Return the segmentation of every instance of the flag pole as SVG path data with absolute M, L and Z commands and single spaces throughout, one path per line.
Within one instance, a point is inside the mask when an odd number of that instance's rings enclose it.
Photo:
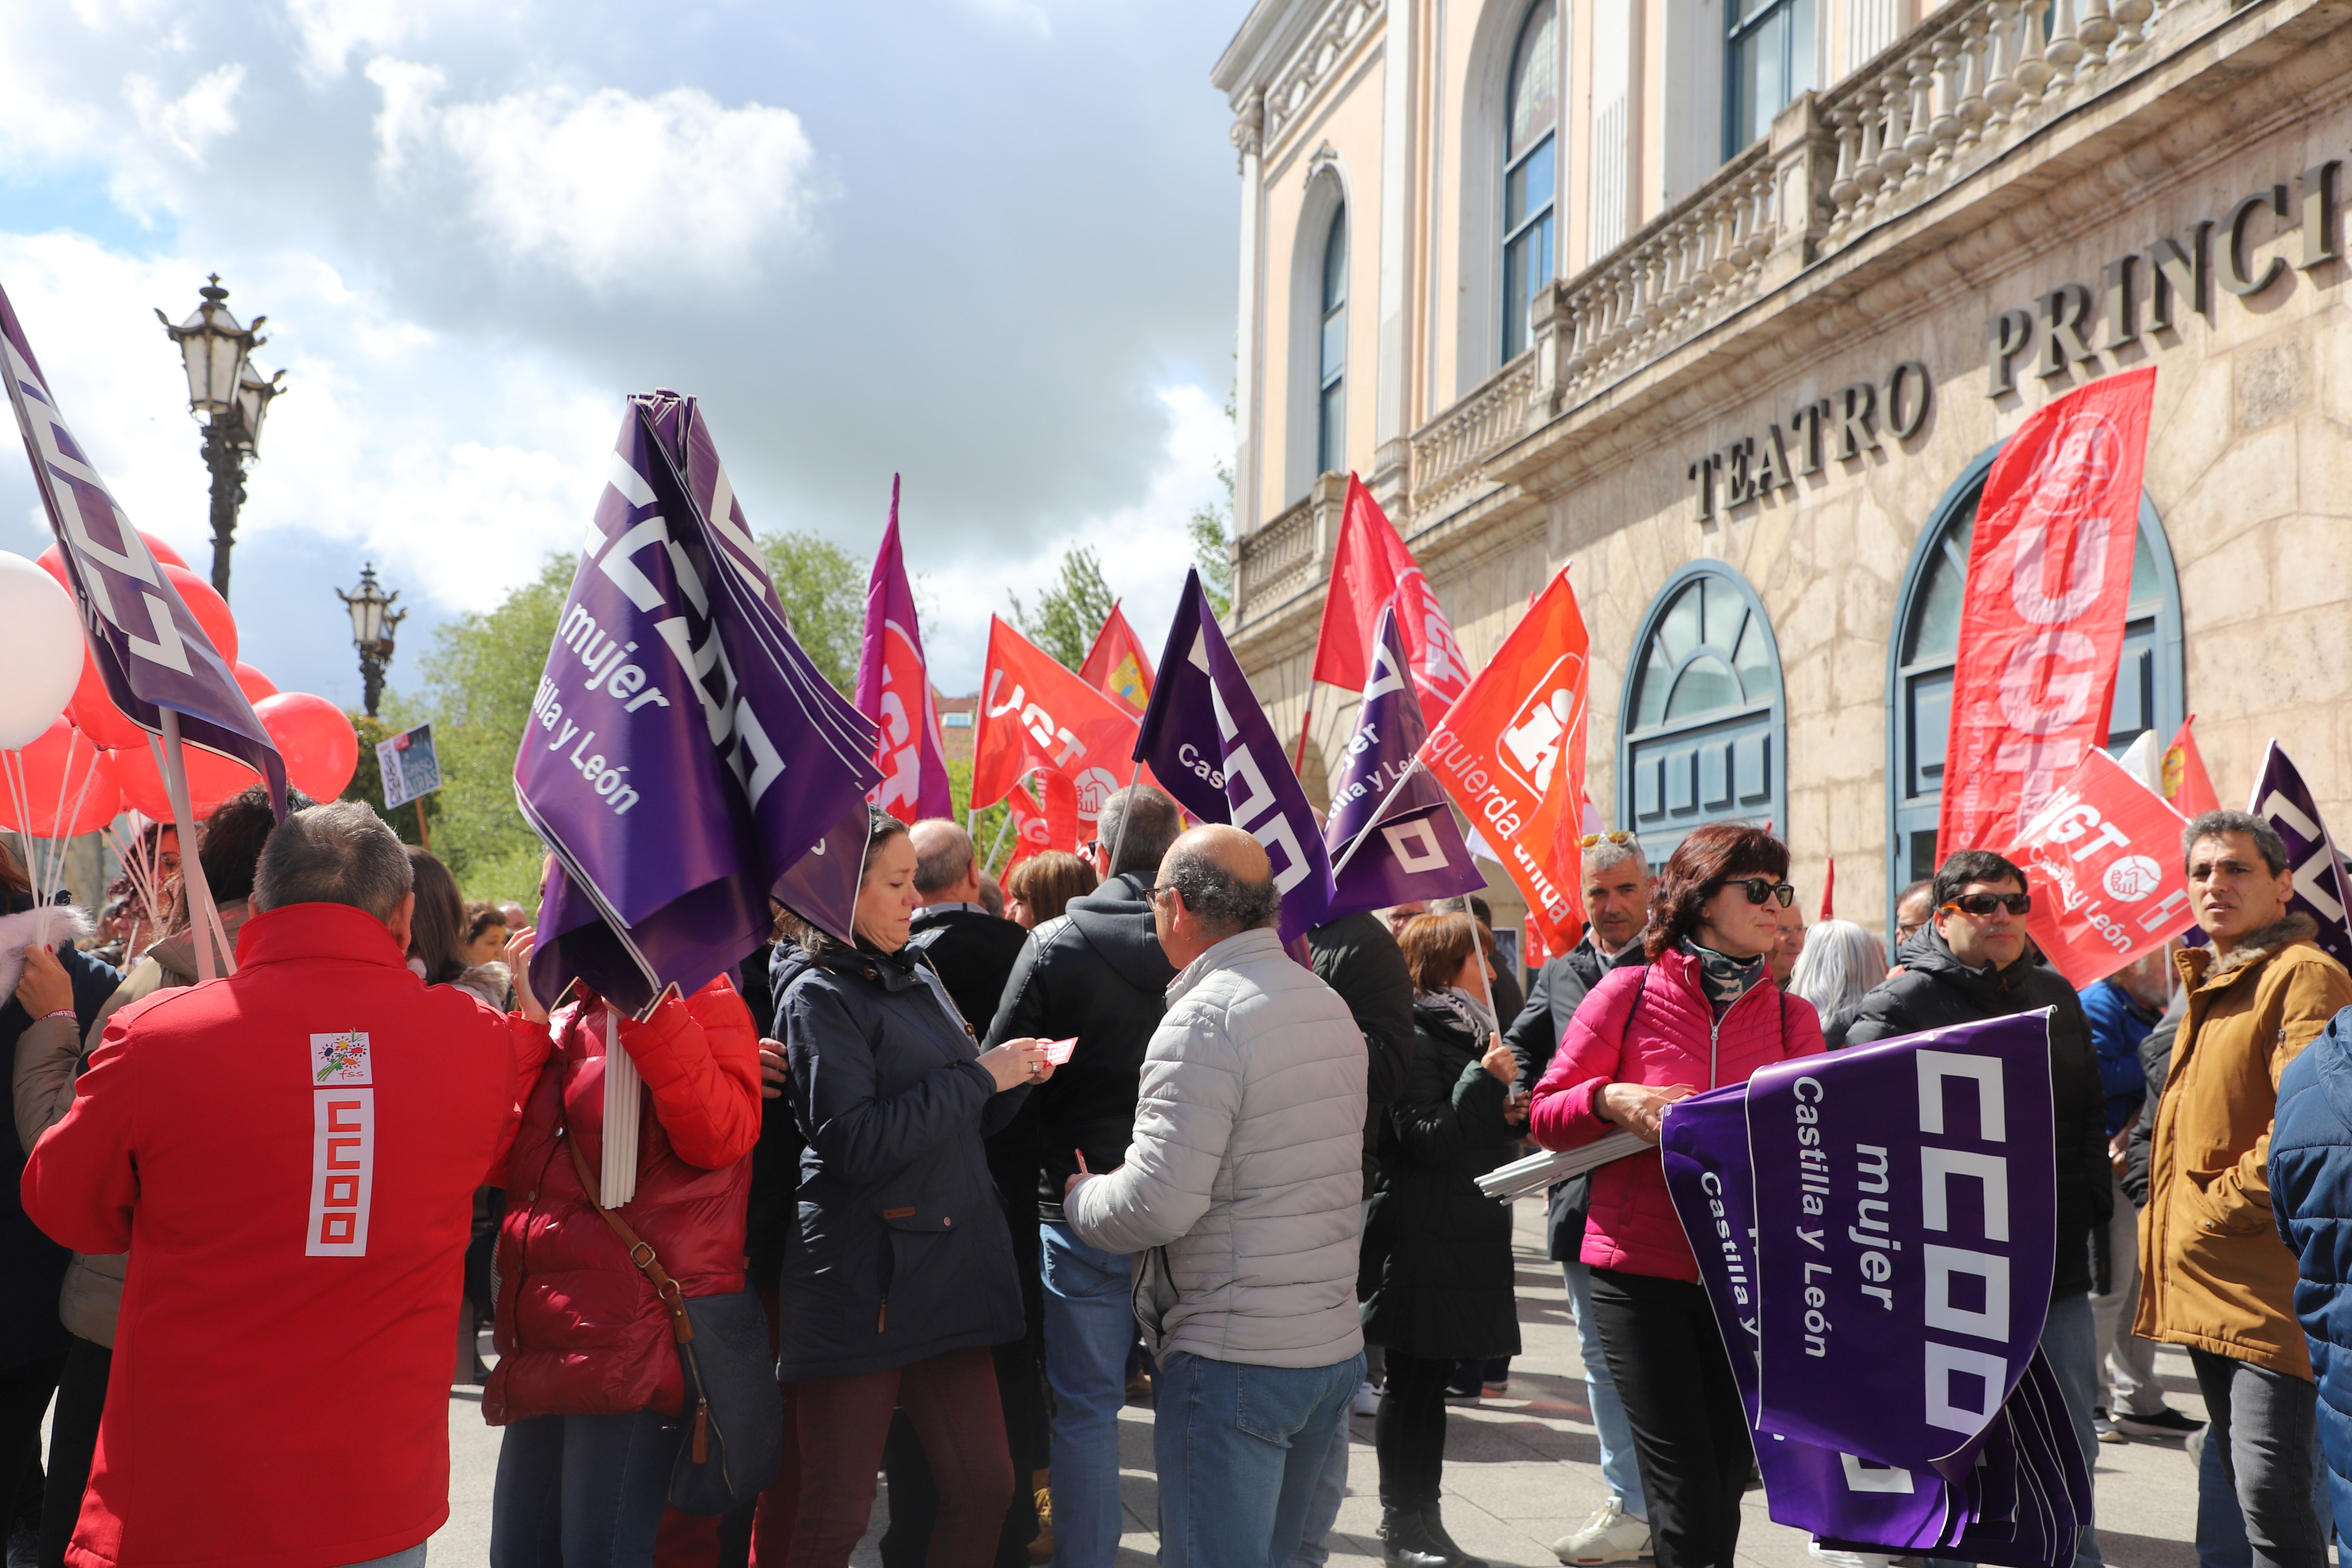
M 181 847 L 184 892 L 187 898 L 200 983 L 216 978 L 224 955 L 215 952 L 213 900 L 197 849 L 197 839 L 188 787 L 178 711 L 169 707 L 161 707 L 163 735 L 160 760 L 164 763 L 165 780 Z
M 1298 740 L 1295 748 L 1293 762 L 1294 773 L 1303 776 L 1303 762 L 1304 749 L 1309 735 L 1313 713 L 1312 696 L 1312 684 L 1311 679 Z
M 1132 792 L 1139 776 L 1140 756 L 1131 759 L 1130 777 L 1123 791 L 1128 796 L 1128 805 L 1121 808 L 1119 823 L 1114 839 L 1105 880 L 1117 875 L 1125 836 L 1132 814 L 1133 799 Z
M 995 875 L 997 858 L 1003 851 L 1007 836 L 1011 833 L 1013 824 L 1011 811 L 1008 806 L 1006 816 L 985 858 L 984 868 L 992 877 Z

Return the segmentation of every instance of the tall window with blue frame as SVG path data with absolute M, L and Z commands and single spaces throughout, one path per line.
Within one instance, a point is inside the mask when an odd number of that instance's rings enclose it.
M 1957 652 L 1968 563 L 1979 499 L 1996 449 L 1982 454 L 1946 495 L 1911 561 L 1898 613 L 1889 675 L 1888 762 L 1891 859 L 1889 894 L 1934 872 Z M 2154 508 L 2143 498 L 2132 568 L 2125 639 L 2108 723 L 2107 751 L 2118 755 L 2150 729 L 2168 740 L 2183 721 L 2185 708 L 2180 600 L 2168 545 Z
M 1345 376 L 1347 344 L 1348 247 L 1347 213 L 1344 205 L 1334 212 L 1325 242 L 1320 296 L 1321 316 L 1318 356 L 1317 471 L 1322 473 L 1345 471 Z
M 1555 205 L 1559 109 L 1559 16 L 1556 0 L 1538 0 L 1526 16 L 1515 46 L 1506 112 L 1503 230 L 1501 361 L 1507 362 L 1529 346 L 1530 303 L 1554 270 Z
M 1728 34 L 1726 67 L 1724 155 L 1727 159 L 1769 132 L 1774 117 L 1797 96 L 1815 86 L 1815 0 L 1727 0 Z

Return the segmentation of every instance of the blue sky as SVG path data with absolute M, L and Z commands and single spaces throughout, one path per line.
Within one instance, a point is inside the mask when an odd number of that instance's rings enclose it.
M 1228 450 L 1237 187 L 1226 110 L 1206 76 L 1246 7 L 1006 0 L 670 6 L 448 0 L 80 0 L 0 11 L 0 271 L 68 416 L 136 521 L 208 568 L 205 481 L 175 358 L 152 311 L 183 317 L 217 269 L 240 316 L 269 315 L 257 363 L 289 372 L 249 485 L 231 589 L 247 658 L 284 685 L 356 705 L 359 683 L 336 588 L 370 559 L 414 610 L 391 676 L 397 689 L 440 619 L 493 604 L 549 550 L 571 547 L 589 512 L 626 393 L 661 384 L 698 394 L 755 526 L 814 530 L 870 559 L 895 471 L 904 471 L 907 554 L 926 583 L 935 675 L 951 691 L 975 685 L 988 614 L 1040 582 L 1070 542 L 1091 542 L 1150 640 L 1182 582 L 1182 524 Z M 36 554 L 47 542 L 26 469 L 0 460 L 0 548 Z

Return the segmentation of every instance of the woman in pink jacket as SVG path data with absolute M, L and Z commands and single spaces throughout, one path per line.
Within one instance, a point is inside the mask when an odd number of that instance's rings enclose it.
M 1779 910 L 1792 903 L 1787 847 L 1764 830 L 1715 824 L 1694 831 L 1676 849 L 1654 884 L 1644 942 L 1650 965 L 1615 970 L 1583 999 L 1532 1097 L 1529 1132 L 1547 1149 L 1572 1149 L 1622 1127 L 1654 1144 L 1668 1105 L 1696 1091 L 1743 1082 L 1761 1067 L 1824 1049 L 1813 1006 L 1777 989 L 1768 970 Z M 1750 1437 L 1727 1353 L 1654 1152 L 1605 1163 L 1595 1171 L 1581 1258 L 1591 1269 L 1591 1302 L 1603 1348 L 1633 1430 L 1658 1568 L 1729 1568 L 1738 1537 L 1741 1498 L 1754 1465 Z

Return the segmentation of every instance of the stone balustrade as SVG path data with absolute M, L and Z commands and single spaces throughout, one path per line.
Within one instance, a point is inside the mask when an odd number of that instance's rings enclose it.
M 1442 515 L 1468 497 L 1468 492 L 1482 482 L 1480 468 L 1484 460 L 1526 432 L 1538 382 L 1538 354 L 1532 350 L 1522 353 L 1411 437 L 1411 510 L 1413 515 Z
M 1236 541 L 1233 618 L 1235 625 L 1255 618 L 1301 591 L 1319 584 L 1328 574 L 1330 551 L 1336 546 L 1339 519 L 1345 504 L 1347 476 L 1327 473 L 1317 479 L 1307 497 Z

